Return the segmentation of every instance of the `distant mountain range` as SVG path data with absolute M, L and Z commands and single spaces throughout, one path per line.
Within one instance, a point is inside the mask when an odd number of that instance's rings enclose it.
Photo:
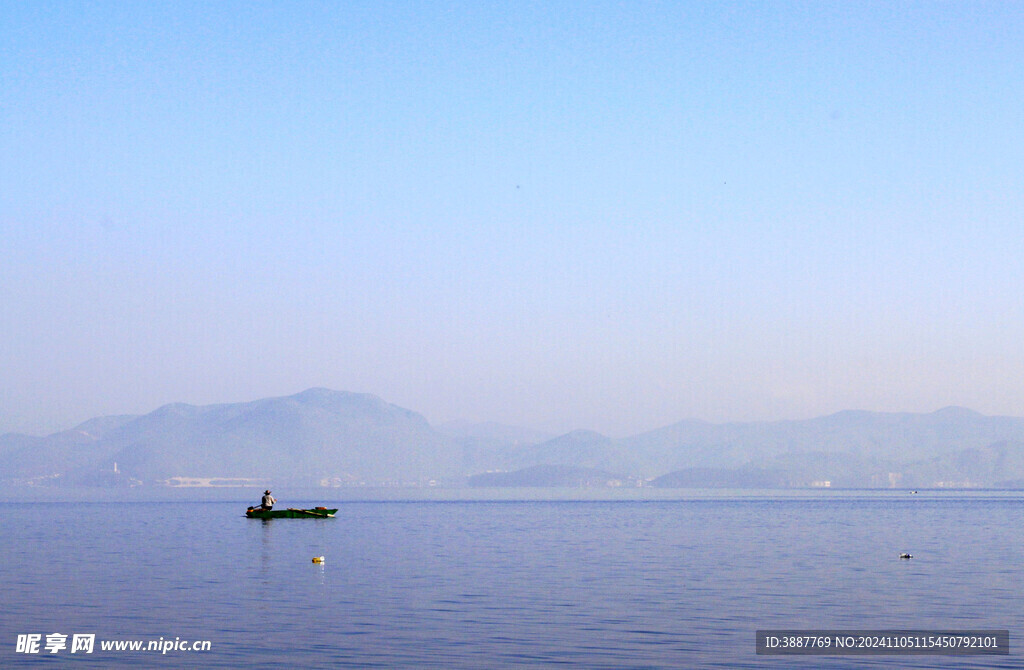
M 262 483 L 337 486 L 421 485 L 526 486 L 799 487 L 1024 487 L 1024 418 L 988 417 L 959 407 L 925 414 L 848 411 L 810 420 L 715 424 L 688 420 L 625 439 L 615 439 L 582 429 L 558 437 L 512 426 L 455 422 L 433 427 L 421 415 L 369 395 L 312 388 L 296 395 L 242 403 L 201 406 L 171 404 L 143 416 L 115 416 L 92 419 L 70 430 L 43 437 L 9 434 L 0 436 L 0 483 L 19 485 L 218 485 Z

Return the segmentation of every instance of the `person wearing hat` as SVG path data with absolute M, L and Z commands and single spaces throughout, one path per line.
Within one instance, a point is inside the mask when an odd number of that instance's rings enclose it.
M 276 499 L 271 496 L 271 492 L 268 488 L 265 492 L 262 498 L 261 507 L 262 510 L 269 511 L 272 509 L 274 503 L 276 503 Z

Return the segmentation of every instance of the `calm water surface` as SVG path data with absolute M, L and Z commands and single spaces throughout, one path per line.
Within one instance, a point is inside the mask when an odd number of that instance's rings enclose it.
M 239 503 L 174 503 L 0 504 L 0 595 L 0 666 L 279 667 L 483 668 L 568 666 L 581 668 L 1024 667 L 1024 498 L 992 495 L 851 496 L 824 494 L 802 498 L 774 497 L 641 502 L 345 502 L 331 520 L 248 520 Z M 759 657 L 754 654 L 754 630 L 765 628 L 904 629 L 1010 629 L 1012 653 L 1002 657 Z M 94 654 L 16 654 L 19 633 L 95 633 Z M 210 652 L 101 652 L 99 640 L 160 639 L 211 640 Z M 901 551 L 912 552 L 914 560 L 900 561 Z M 323 566 L 310 560 L 324 554 Z

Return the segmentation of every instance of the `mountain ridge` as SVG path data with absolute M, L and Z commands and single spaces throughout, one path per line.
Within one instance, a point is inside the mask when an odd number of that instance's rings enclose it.
M 463 485 L 473 476 L 490 472 L 523 474 L 477 478 L 474 484 L 505 481 L 582 481 L 619 480 L 668 486 L 701 481 L 764 486 L 912 486 L 947 485 L 981 486 L 1024 480 L 1024 418 L 986 415 L 955 405 L 929 413 L 844 411 L 804 420 L 715 423 L 689 419 L 617 440 L 584 428 L 555 436 L 512 426 L 451 422 L 434 427 L 422 415 L 369 394 L 314 387 L 289 396 L 207 405 L 168 403 L 147 414 L 100 416 L 42 438 L 11 433 L 0 436 L 0 482 L 30 484 L 170 485 L 217 478 L 298 482 L 309 485 Z

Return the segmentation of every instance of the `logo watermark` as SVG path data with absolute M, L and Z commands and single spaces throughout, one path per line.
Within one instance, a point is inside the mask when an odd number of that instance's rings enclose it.
M 96 634 L 74 633 L 70 635 L 62 633 L 28 633 L 16 635 L 15 653 L 32 654 L 82 653 L 91 655 L 97 648 Z M 161 637 L 159 639 L 99 640 L 98 649 L 104 652 L 157 652 L 164 654 L 171 652 L 207 652 L 211 650 L 212 642 L 208 640 L 192 641 L 179 638 L 167 639 Z

